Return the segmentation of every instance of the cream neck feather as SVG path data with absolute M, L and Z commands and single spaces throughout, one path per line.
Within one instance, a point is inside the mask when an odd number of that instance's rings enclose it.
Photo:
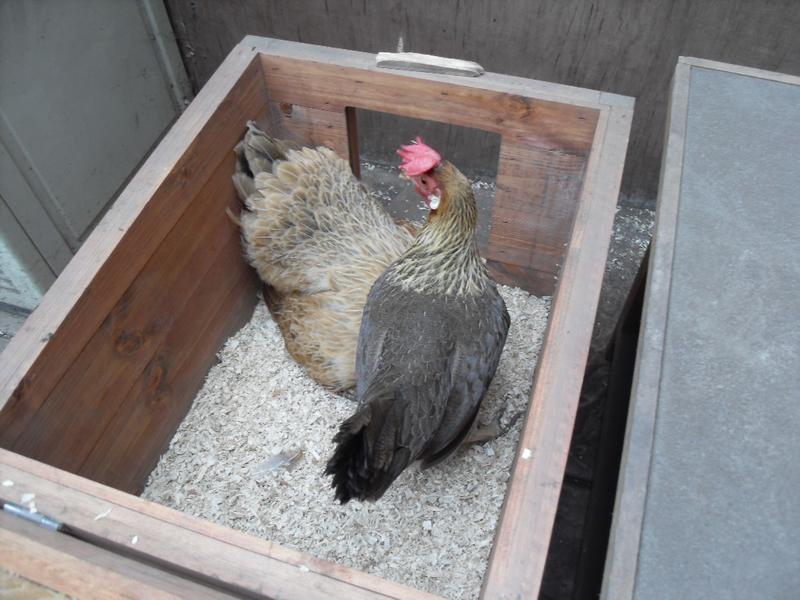
M 479 295 L 485 292 L 491 281 L 478 251 L 475 230 L 477 223 L 477 208 L 471 187 L 465 177 L 453 167 L 447 165 L 452 172 L 445 171 L 441 176 L 443 192 L 440 209 L 429 214 L 428 221 L 410 248 L 394 265 L 393 273 L 395 282 L 403 288 L 423 293 L 435 293 L 448 295 L 469 296 Z

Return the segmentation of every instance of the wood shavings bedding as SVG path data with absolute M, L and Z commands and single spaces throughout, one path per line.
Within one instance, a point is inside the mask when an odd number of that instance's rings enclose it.
M 279 330 L 261 301 L 249 323 L 227 341 L 188 414 L 150 478 L 142 497 L 196 516 L 336 562 L 452 599 L 478 597 L 505 491 L 549 311 L 550 298 L 537 298 L 515 288 L 499 286 L 512 319 L 509 335 L 495 378 L 483 403 L 478 421 L 485 424 L 497 415 L 503 435 L 482 446 L 463 447 L 439 466 L 423 472 L 412 464 L 377 503 L 352 502 L 342 507 L 334 501 L 329 478 L 322 476 L 325 464 L 333 450 L 332 438 L 342 420 L 353 414 L 355 402 L 320 388 L 286 353 Z

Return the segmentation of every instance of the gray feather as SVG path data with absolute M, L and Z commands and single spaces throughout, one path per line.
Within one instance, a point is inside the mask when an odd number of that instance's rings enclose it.
M 363 438 L 364 448 L 362 477 L 356 481 L 348 481 L 333 459 L 329 465 L 339 499 L 353 497 L 377 499 L 411 462 L 421 459 L 423 468 L 438 463 L 454 451 L 467 435 L 475 419 L 482 399 L 495 373 L 506 338 L 510 321 L 503 299 L 493 286 L 482 296 L 430 295 L 406 290 L 392 284 L 391 268 L 377 280 L 368 297 L 363 316 L 356 359 L 357 395 L 361 404 L 360 412 L 369 411 L 370 419 L 361 419 L 358 434 Z M 370 478 L 380 484 L 370 485 Z

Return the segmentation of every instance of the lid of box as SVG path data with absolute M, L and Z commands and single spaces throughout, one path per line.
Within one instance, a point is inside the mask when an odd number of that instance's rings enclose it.
M 795 78 L 770 79 L 762 72 L 734 72 L 688 58 L 677 70 L 662 191 L 651 264 L 627 436 L 604 589 L 606 597 L 667 598 L 775 598 L 796 596 L 800 580 L 800 377 L 800 86 Z M 628 516 L 640 530 L 637 535 L 622 531 L 633 526 Z M 678 80 L 682 67 L 689 85 Z M 618 581 L 630 578 L 627 591 Z

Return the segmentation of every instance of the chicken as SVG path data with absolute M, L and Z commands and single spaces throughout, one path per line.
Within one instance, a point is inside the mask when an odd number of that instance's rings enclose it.
M 336 498 L 343 504 L 352 499 L 378 500 L 408 464 L 420 459 L 422 468 L 431 467 L 448 456 L 464 441 L 474 425 L 481 401 L 494 375 L 507 336 L 510 320 L 505 304 L 478 253 L 476 238 L 477 205 L 467 178 L 418 138 L 416 144 L 402 147 L 403 168 L 430 209 L 428 220 L 412 246 L 376 280 L 366 301 L 358 341 L 356 362 L 358 410 L 342 424 L 334 439 L 336 446 L 325 472 L 331 476 Z
M 270 137 L 249 121 L 247 134 L 236 149 L 238 159 L 234 183 L 245 207 L 239 219 L 246 257 L 265 283 L 265 300 L 284 337 L 287 350 L 317 382 L 335 392 L 353 387 L 355 380 L 355 355 L 363 308 L 370 288 L 379 275 L 409 248 L 416 232 L 413 223 L 396 224 L 354 176 L 348 164 L 327 147 L 295 149 L 287 143 Z

